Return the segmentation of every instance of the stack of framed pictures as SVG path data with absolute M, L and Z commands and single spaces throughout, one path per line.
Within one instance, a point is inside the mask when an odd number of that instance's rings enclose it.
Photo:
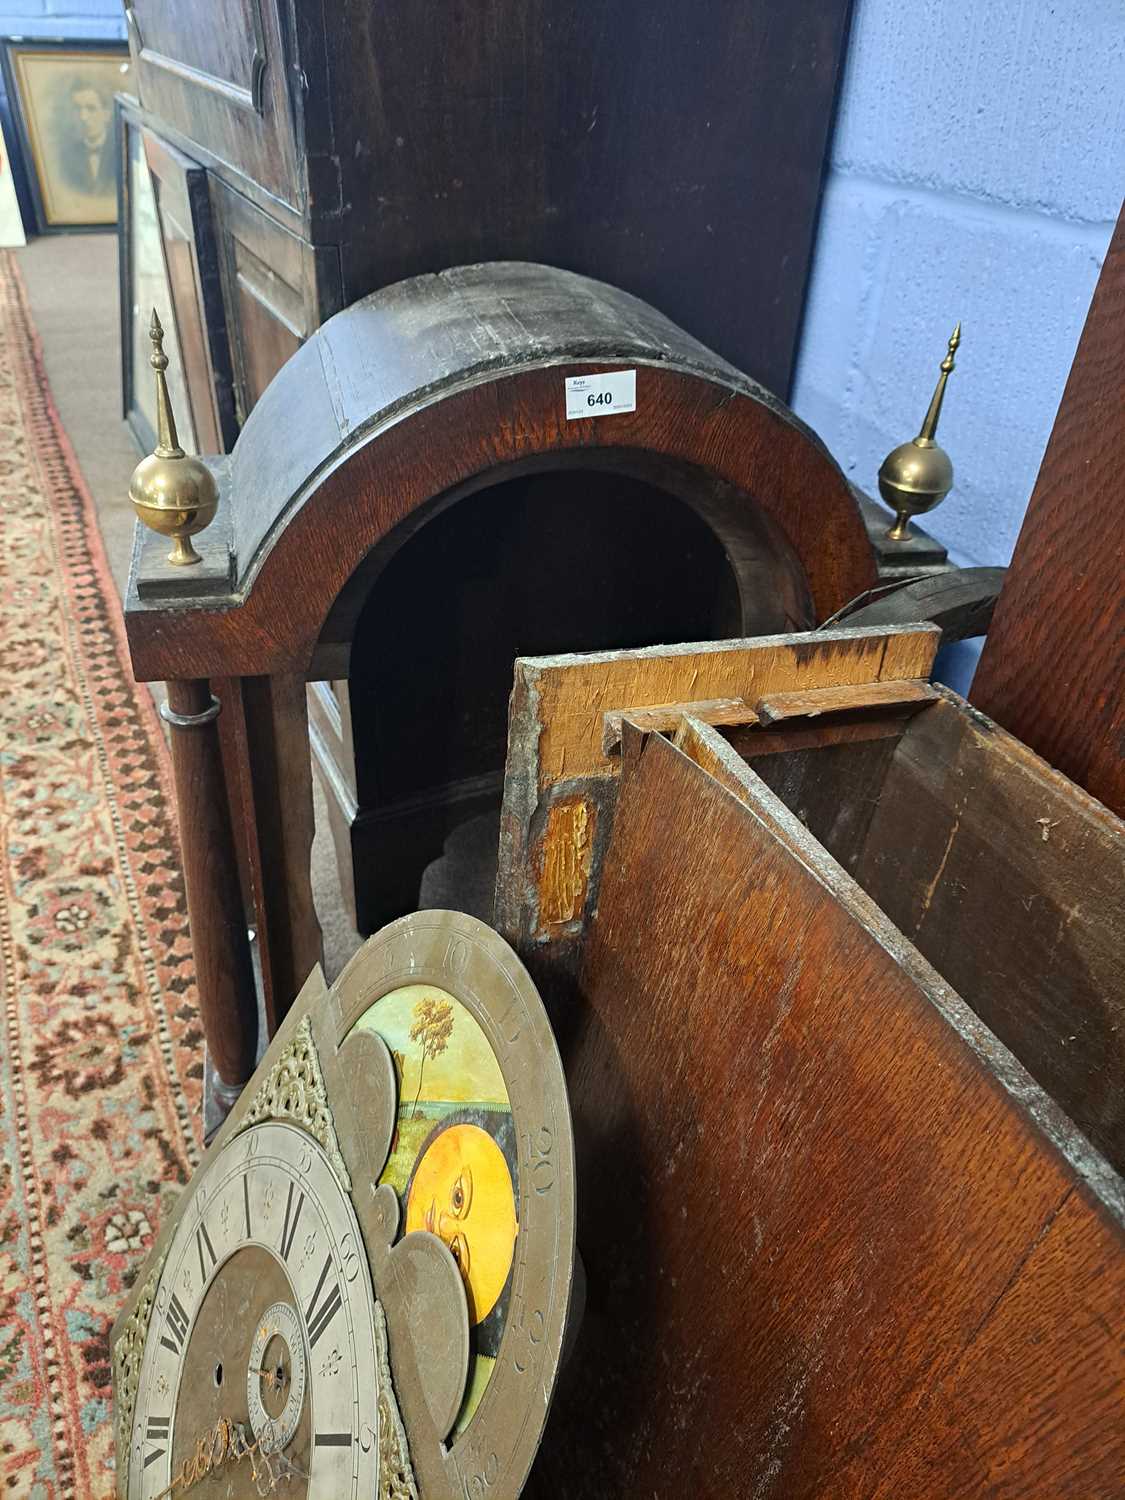
M 213 231 L 206 169 L 150 128 L 140 107 L 118 95 L 115 135 L 118 143 L 120 308 L 124 416 L 142 452 L 151 452 L 156 440 L 155 388 L 150 363 L 149 325 L 154 308 L 165 331 L 164 349 L 169 361 L 167 376 L 181 446 L 188 452 L 216 453 L 229 450 L 237 433 L 230 361 L 217 252 Z
M 37 233 L 114 228 L 117 221 L 117 188 L 112 103 L 117 92 L 130 89 L 131 63 L 124 42 L 5 39 L 0 56 L 12 120 L 22 153 Z

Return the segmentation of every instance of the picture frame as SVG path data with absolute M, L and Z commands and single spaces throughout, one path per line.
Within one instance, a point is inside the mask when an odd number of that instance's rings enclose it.
M 23 159 L 38 233 L 113 231 L 117 221 L 116 155 L 113 124 L 114 95 L 129 84 L 131 66 L 127 44 L 97 39 L 37 39 L 22 37 L 6 37 L 0 50 L 0 64 Z
M 188 452 L 215 453 L 229 451 L 239 430 L 234 409 L 233 384 L 206 169 L 158 133 L 144 112 L 128 98 L 115 100 L 119 201 L 118 215 L 122 388 L 122 414 L 142 453 L 152 452 L 156 439 L 155 389 L 150 364 L 149 323 L 154 305 L 164 327 L 168 382 L 181 446 Z
M 27 243 L 16 185 L 12 154 L 9 149 L 6 131 L 0 130 L 0 247 L 21 247 Z

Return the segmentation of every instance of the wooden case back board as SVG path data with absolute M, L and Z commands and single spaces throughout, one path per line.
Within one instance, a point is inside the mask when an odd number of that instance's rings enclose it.
M 1125 1470 L 1125 1185 L 1016 1060 L 788 809 L 721 741 L 717 767 L 739 796 L 657 734 L 627 751 L 597 915 L 585 948 L 577 1005 L 564 1024 L 562 1044 L 576 1129 L 580 1242 L 589 1284 L 585 1319 L 534 1474 L 534 1495 L 559 1500 L 615 1496 L 880 1497 L 1111 1500 Z

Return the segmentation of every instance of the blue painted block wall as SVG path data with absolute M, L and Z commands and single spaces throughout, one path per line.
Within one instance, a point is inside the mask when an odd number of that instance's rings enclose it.
M 1125 189 L 1125 3 L 1109 0 L 856 0 L 792 398 L 796 409 L 819 433 L 855 483 L 875 494 L 877 468 L 889 449 L 917 433 L 951 329 L 962 318 L 963 343 L 948 393 L 939 437 L 955 462 L 955 490 L 924 524 L 965 563 L 1002 564 L 1009 561 Z
M 18 35 L 72 38 L 124 38 L 126 34 L 123 0 L 0 0 L 0 34 L 7 36 Z

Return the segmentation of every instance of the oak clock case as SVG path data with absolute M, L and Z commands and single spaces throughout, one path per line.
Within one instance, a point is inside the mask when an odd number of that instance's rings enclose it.
M 238 1497 L 277 1491 L 300 1500 L 415 1496 L 425 1500 L 518 1495 L 538 1447 L 557 1373 L 570 1305 L 574 1254 L 574 1157 L 566 1089 L 554 1036 L 537 992 L 515 954 L 493 930 L 462 913 L 426 912 L 396 922 L 368 941 L 329 990 L 317 968 L 169 1219 L 114 1329 L 112 1340 L 119 1500 L 152 1500 L 167 1493 Z

